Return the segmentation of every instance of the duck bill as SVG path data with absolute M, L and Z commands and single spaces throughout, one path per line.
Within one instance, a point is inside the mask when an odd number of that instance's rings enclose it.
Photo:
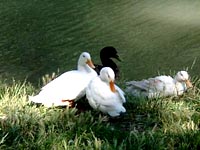
M 192 88 L 193 86 L 191 82 L 189 81 L 191 80 L 186 80 L 186 83 L 185 81 L 187 88 Z
M 121 62 L 121 59 L 120 58 L 117 54 L 113 57 L 115 58 L 119 61 Z
M 95 67 L 93 63 L 89 58 L 86 63 L 87 64 L 92 68 L 94 69 Z
M 110 88 L 112 92 L 116 92 L 115 86 L 113 81 L 110 81 L 109 85 L 110 83 Z

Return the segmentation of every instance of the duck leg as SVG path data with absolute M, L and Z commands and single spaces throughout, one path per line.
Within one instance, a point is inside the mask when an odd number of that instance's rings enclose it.
M 67 106 L 70 107 L 75 107 L 75 103 L 74 100 L 62 100 L 62 102 L 67 103 Z

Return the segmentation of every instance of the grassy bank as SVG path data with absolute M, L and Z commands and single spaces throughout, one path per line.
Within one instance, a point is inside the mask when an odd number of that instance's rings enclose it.
M 0 149 L 83 149 L 135 149 L 196 149 L 200 147 L 200 134 L 199 130 L 200 126 L 200 92 L 198 87 L 200 86 L 200 80 L 194 78 L 195 88 L 191 90 L 180 98 L 170 98 L 147 100 L 138 99 L 128 96 L 127 97 L 128 101 L 125 105 L 127 112 L 125 115 L 120 118 L 112 119 L 91 109 L 86 110 L 82 112 L 75 108 L 54 108 L 48 109 L 42 106 L 38 106 L 31 104 L 27 101 L 27 95 L 33 94 L 38 91 L 31 84 L 24 82 L 25 83 L 14 82 L 9 86 L 6 84 L 1 83 L 0 90 Z M 87 106 L 86 100 L 82 98 L 82 104 L 85 100 L 85 105 Z

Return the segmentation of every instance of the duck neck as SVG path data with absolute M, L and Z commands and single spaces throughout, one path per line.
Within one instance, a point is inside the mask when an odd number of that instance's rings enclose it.
M 180 82 L 175 79 L 174 78 L 174 82 L 176 87 L 181 84 Z
M 178 95 L 179 95 L 187 89 L 185 83 L 177 81 L 178 80 L 174 79 L 175 86 L 177 94 Z
M 87 72 L 88 73 L 92 71 L 92 69 L 87 65 L 78 65 L 77 67 L 79 71 Z
M 114 61 L 110 58 L 101 58 L 102 65 L 105 66 L 116 67 L 116 65 Z
M 173 81 L 175 85 L 175 90 L 177 97 L 179 94 L 179 89 L 178 91 L 179 82 L 175 79 L 173 79 Z
M 78 65 L 78 70 L 84 73 L 89 74 L 94 77 L 98 75 L 97 74 L 96 71 L 87 65 Z
M 101 61 L 103 65 L 110 61 L 112 61 L 109 56 L 108 58 L 108 55 L 106 55 L 105 51 L 101 51 L 100 56 Z

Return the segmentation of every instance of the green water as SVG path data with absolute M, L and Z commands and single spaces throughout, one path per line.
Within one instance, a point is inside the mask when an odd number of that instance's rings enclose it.
M 91 53 L 94 63 L 100 63 L 99 54 L 100 49 L 106 46 L 111 45 L 118 49 L 119 54 L 124 62 L 116 62 L 120 67 L 123 80 L 136 79 L 140 79 L 156 75 L 160 72 L 170 73 L 170 71 L 176 71 L 188 68 L 189 72 L 192 76 L 199 76 L 200 37 L 200 1 L 182 0 L 113 0 L 59 0 L 55 1 L 49 0 L 0 0 L 0 77 L 8 80 L 12 78 L 21 79 L 28 78 L 29 81 L 37 82 L 42 75 L 55 71 L 59 68 L 61 73 L 68 70 L 75 68 L 79 54 L 83 51 L 87 51 Z

